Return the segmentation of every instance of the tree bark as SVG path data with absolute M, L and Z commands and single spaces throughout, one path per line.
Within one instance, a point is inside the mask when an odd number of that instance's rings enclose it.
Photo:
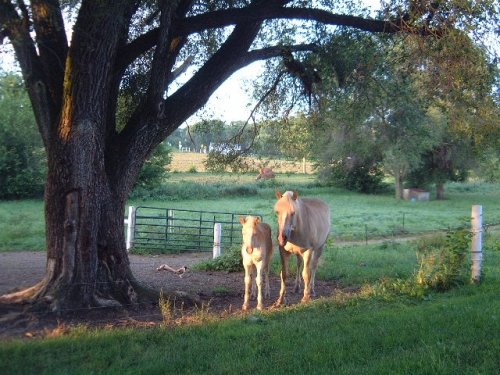
M 439 200 L 444 200 L 445 198 L 445 194 L 444 183 L 440 182 L 439 182 L 437 183 L 436 184 L 436 199 Z
M 403 198 L 403 184 L 402 177 L 400 173 L 396 173 L 395 176 L 395 197 L 398 201 L 399 200 Z

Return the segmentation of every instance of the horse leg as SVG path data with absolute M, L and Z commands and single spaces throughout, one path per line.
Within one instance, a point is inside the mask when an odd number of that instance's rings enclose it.
M 251 269 L 251 289 L 250 298 L 251 300 L 255 300 L 257 298 L 256 279 L 256 268 L 255 264 L 252 264 Z
M 295 281 L 294 288 L 293 292 L 296 293 L 300 292 L 301 280 L 301 270 L 303 263 L 301 255 L 297 254 L 296 255 L 297 265 Z
M 288 270 L 288 262 L 290 253 L 285 250 L 282 246 L 279 246 L 279 249 L 281 261 L 281 270 L 280 274 L 281 284 L 279 296 L 277 300 L 274 305 L 276 307 L 280 306 L 284 303 L 286 303 L 286 281 Z
M 264 282 L 264 298 L 270 299 L 270 292 L 269 273 L 269 264 L 268 264 L 264 267 L 263 268 L 263 275 L 265 279 Z
M 304 261 L 302 274 L 304 282 L 304 293 L 301 302 L 304 303 L 308 302 L 310 300 L 311 292 L 311 269 L 310 271 L 312 254 L 313 253 L 312 249 L 307 249 L 303 254 L 303 261 Z
M 252 270 L 253 266 L 254 265 L 244 264 L 245 273 L 244 280 L 244 285 L 245 289 L 244 294 L 244 302 L 242 308 L 243 311 L 247 311 L 249 306 L 250 292 L 252 281 Z
M 315 276 L 318 263 L 320 257 L 322 253 L 323 247 L 323 246 L 313 251 L 313 253 L 311 263 L 311 294 L 312 296 L 316 296 L 315 289 Z
M 262 261 L 261 261 L 256 264 L 256 281 L 258 293 L 257 296 L 257 308 L 258 310 L 262 310 L 263 308 L 262 293 L 263 282 L 262 278 L 263 266 Z

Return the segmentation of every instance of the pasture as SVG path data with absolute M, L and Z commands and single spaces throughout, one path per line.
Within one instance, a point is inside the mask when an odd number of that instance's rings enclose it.
M 133 198 L 129 204 L 227 211 L 262 212 L 266 222 L 274 225 L 274 190 L 296 189 L 305 196 L 317 196 L 328 202 L 332 209 L 333 236 L 319 263 L 317 279 L 337 281 L 341 287 L 331 297 L 315 299 L 309 304 L 259 312 L 237 313 L 221 319 L 202 309 L 187 322 L 131 328 L 68 326 L 62 325 L 42 339 L 7 340 L 0 343 L 0 374 L 162 374 L 207 373 L 276 374 L 293 373 L 336 374 L 494 374 L 500 366 L 500 301 L 497 296 L 500 285 L 500 232 L 496 229 L 488 230 L 485 241 L 484 282 L 478 286 L 466 284 L 446 292 L 427 290 L 417 294 L 406 281 L 414 279 L 418 264 L 415 255 L 419 241 L 392 241 L 402 236 L 412 236 L 469 223 L 471 204 L 483 204 L 484 223 L 500 223 L 500 190 L 498 186 L 482 184 L 452 184 L 447 186 L 448 200 L 413 203 L 393 201 L 392 195 L 367 196 L 319 186 L 309 176 L 279 175 L 275 181 L 253 181 L 250 175 L 229 176 L 227 185 L 221 175 L 179 173 L 165 190 L 181 193 L 164 195 L 157 191 L 150 196 Z M 33 249 L 43 250 L 43 205 L 41 201 L 0 202 L 0 218 L 3 228 L 0 238 L 1 251 Z M 272 265 L 272 274 L 279 271 L 276 253 Z M 372 243 L 364 244 L 367 232 Z
M 332 212 L 332 233 L 335 242 L 362 241 L 369 239 L 389 240 L 399 237 L 457 228 L 470 223 L 471 206 L 477 204 L 483 205 L 483 223 L 488 224 L 500 224 L 500 187 L 494 184 L 464 183 L 452 183 L 446 185 L 447 199 L 442 201 L 433 200 L 425 202 L 396 201 L 390 192 L 380 195 L 366 195 L 318 185 L 312 175 L 279 174 L 275 180 L 263 181 L 255 181 L 255 174 L 172 173 L 170 177 L 162 187 L 152 192 L 144 192 L 131 198 L 128 205 L 214 211 L 257 213 L 264 215 L 264 220 L 270 223 L 275 233 L 275 216 L 273 209 L 275 198 L 275 190 L 298 190 L 300 195 L 320 197 L 330 205 Z M 22 201 L 0 201 L 0 221 L 2 228 L 0 235 L 0 251 L 31 250 L 45 250 L 43 204 L 42 200 L 24 200 Z

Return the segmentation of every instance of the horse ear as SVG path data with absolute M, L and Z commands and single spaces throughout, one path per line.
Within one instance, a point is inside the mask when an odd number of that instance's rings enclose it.
M 260 223 L 260 217 L 256 217 L 255 222 L 256 225 Z
M 298 198 L 298 192 L 297 191 L 293 191 L 293 194 L 292 199 L 295 200 Z
M 239 220 L 242 225 L 245 224 L 246 219 L 242 216 L 241 217 L 240 215 Z
M 276 192 L 276 194 L 275 192 L 277 199 L 281 199 L 282 196 L 281 191 L 280 193 L 277 189 Z

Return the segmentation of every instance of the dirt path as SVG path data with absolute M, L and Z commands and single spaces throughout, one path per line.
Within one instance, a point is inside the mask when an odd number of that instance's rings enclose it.
M 226 316 L 240 313 L 243 300 L 243 272 L 234 273 L 207 271 L 195 271 L 188 268 L 195 264 L 211 258 L 211 253 L 182 253 L 184 254 L 146 256 L 130 255 L 131 268 L 136 278 L 143 283 L 157 290 L 162 290 L 166 292 L 179 291 L 198 296 L 207 311 L 219 316 Z M 46 252 L 16 252 L 0 253 L 0 295 L 22 289 L 33 285 L 42 279 L 45 269 Z M 10 316 L 19 313 L 19 308 L 13 310 L 10 305 L 0 305 L 0 338 L 47 336 L 60 327 L 61 321 L 54 318 L 45 318 L 41 316 L 31 316 L 12 325 Z M 130 312 L 113 316 L 105 315 L 99 310 L 83 319 L 74 319 L 63 322 L 65 326 L 83 323 L 90 325 L 154 325 L 162 322 L 162 317 L 157 306 L 144 310 L 136 311 L 130 316 Z M 335 282 L 316 280 L 316 298 L 333 295 L 339 287 Z M 270 275 L 271 298 L 265 301 L 265 308 L 269 308 L 278 297 L 280 284 L 279 276 Z M 188 271 L 181 277 L 171 272 L 156 270 L 161 264 L 166 264 L 176 269 L 187 265 Z M 293 294 L 289 285 L 288 302 L 292 304 L 299 303 L 302 293 Z M 182 311 L 182 319 L 186 320 L 197 313 L 195 309 Z M 251 301 L 251 309 L 255 307 L 256 301 Z

